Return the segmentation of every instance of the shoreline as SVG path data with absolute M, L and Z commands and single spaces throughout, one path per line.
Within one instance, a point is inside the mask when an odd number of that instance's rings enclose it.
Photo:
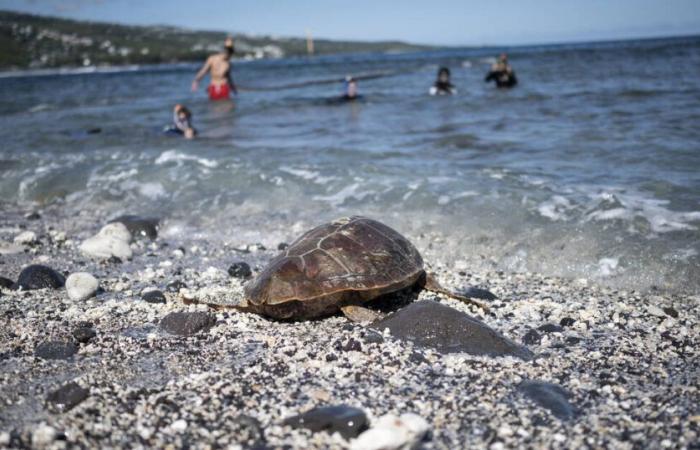
M 336 316 L 306 322 L 277 322 L 252 314 L 185 303 L 187 295 L 242 296 L 242 280 L 230 276 L 226 270 L 233 262 L 246 261 L 256 272 L 278 252 L 231 236 L 231 243 L 211 242 L 192 236 L 134 240 L 132 260 L 120 263 L 95 261 L 79 254 L 78 245 L 107 222 L 105 215 L 64 217 L 47 207 L 39 218 L 25 218 L 26 211 L 6 211 L 0 222 L 0 242 L 10 243 L 23 230 L 35 231 L 39 242 L 27 247 L 27 252 L 0 255 L 0 275 L 16 280 L 21 268 L 31 263 L 42 263 L 62 272 L 90 272 L 106 292 L 85 301 L 72 301 L 63 290 L 15 291 L 1 289 L 0 316 L 4 318 L 0 339 L 0 392 L 5 401 L 0 409 L 0 446 L 62 448 L 74 445 L 125 447 L 144 446 L 263 448 L 346 448 L 352 443 L 339 435 L 292 428 L 283 421 L 312 407 L 345 404 L 362 409 L 373 426 L 382 415 L 414 413 L 427 421 L 430 431 L 420 446 L 429 450 L 465 446 L 493 449 L 523 447 L 691 448 L 700 436 L 698 352 L 700 297 L 696 295 L 658 295 L 613 289 L 588 282 L 524 273 L 451 269 L 438 257 L 446 243 L 425 238 L 434 248 L 419 248 L 442 283 L 451 288 L 474 286 L 492 291 L 499 299 L 489 301 L 490 315 L 460 302 L 424 291 L 413 301 L 435 301 L 476 318 L 536 354 L 532 360 L 440 352 L 383 334 L 380 340 L 365 327 Z M 577 414 L 564 421 L 522 394 L 517 387 L 527 380 L 552 383 L 564 389 Z M 161 320 L 172 312 L 203 312 L 214 319 L 210 327 L 187 337 L 173 335 L 163 330 Z M 77 353 L 66 360 L 47 360 L 34 355 L 40 343 L 48 341 L 76 341 L 75 329 L 92 328 L 96 335 L 76 345 Z M 49 395 L 72 381 L 87 395 L 68 411 L 54 412 Z M 141 299 L 144 289 L 162 289 L 166 303 L 151 303 Z M 181 291 L 171 284 L 177 281 L 187 285 Z

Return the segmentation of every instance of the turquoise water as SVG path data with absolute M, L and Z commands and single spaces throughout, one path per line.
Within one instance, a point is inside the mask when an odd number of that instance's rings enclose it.
M 590 278 L 628 288 L 698 291 L 700 282 L 700 80 L 700 38 L 676 39 L 510 49 L 510 57 L 521 83 L 515 90 L 500 91 L 482 81 L 496 50 L 471 49 L 388 55 L 359 55 L 235 63 L 235 77 L 242 91 L 234 103 L 209 103 L 203 93 L 188 92 L 195 66 L 140 68 L 104 73 L 60 73 L 0 77 L 0 194 L 4 202 L 34 207 L 59 202 L 67 213 L 101 208 L 112 213 L 154 213 L 166 218 L 164 235 L 191 234 L 222 242 L 234 235 L 269 244 L 292 238 L 306 227 L 337 216 L 360 213 L 375 217 L 413 236 L 432 231 L 445 237 L 433 245 L 449 264 Z M 188 104 L 201 137 L 191 142 L 160 134 L 176 102 Z M 440 65 L 450 66 L 459 94 L 451 97 L 429 97 L 428 90 Z M 343 90 L 340 81 L 347 74 L 376 76 L 358 83 L 363 100 L 346 104 L 331 101 Z

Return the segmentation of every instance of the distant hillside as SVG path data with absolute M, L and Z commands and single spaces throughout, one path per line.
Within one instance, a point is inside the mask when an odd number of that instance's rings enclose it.
M 141 64 L 199 61 L 212 52 L 219 51 L 224 37 L 229 33 L 218 31 L 198 31 L 166 26 L 129 26 L 105 23 L 78 21 L 4 11 L 0 11 L 0 69 L 43 68 L 73 66 Z M 302 55 L 306 53 L 306 40 L 301 38 L 276 38 L 265 36 L 251 36 L 233 33 L 236 43 L 236 57 L 259 58 Z M 316 54 L 356 52 L 376 52 L 425 50 L 432 47 L 396 42 L 358 42 L 315 40 L 314 45 Z

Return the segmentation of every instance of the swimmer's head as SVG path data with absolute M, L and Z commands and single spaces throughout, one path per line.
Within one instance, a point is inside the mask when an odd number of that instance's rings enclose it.
M 346 96 L 352 98 L 356 97 L 357 95 L 357 84 L 356 80 L 352 77 L 348 76 L 345 81 L 346 85 Z
M 187 109 L 184 105 L 178 104 L 176 104 L 174 108 L 174 112 L 178 117 L 185 118 L 190 118 L 192 114 L 191 113 L 188 108 Z
M 508 57 L 506 53 L 502 53 L 499 57 L 499 62 L 503 63 L 507 63 L 508 59 Z
M 232 37 L 228 36 L 225 40 L 224 45 L 224 50 L 230 58 L 231 55 L 232 56 L 235 50 L 234 45 L 234 41 Z
M 450 70 L 446 67 L 441 67 L 438 72 L 438 81 L 444 83 L 449 82 L 450 78 Z

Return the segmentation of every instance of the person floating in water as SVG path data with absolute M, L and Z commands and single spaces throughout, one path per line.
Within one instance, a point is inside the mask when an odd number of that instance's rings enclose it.
M 209 56 L 205 63 L 196 75 L 192 83 L 192 91 L 197 91 L 199 87 L 199 82 L 208 72 L 210 75 L 210 83 L 207 89 L 210 100 L 222 100 L 230 98 L 230 93 L 237 94 L 237 90 L 231 74 L 231 65 L 230 60 L 234 52 L 234 45 L 232 37 L 227 37 L 224 44 L 224 51 L 210 56 Z
M 497 62 L 493 64 L 490 71 L 487 75 L 485 79 L 486 82 L 495 81 L 498 88 L 509 88 L 514 87 L 517 83 L 517 79 L 514 71 L 508 62 L 507 54 L 503 53 L 500 56 Z
M 167 133 L 174 133 L 183 135 L 186 139 L 192 139 L 196 136 L 196 131 L 192 124 L 192 114 L 188 108 L 180 104 L 176 104 L 173 110 L 173 124 L 166 127 L 164 131 Z
M 357 81 L 352 76 L 347 76 L 345 82 L 345 94 L 341 97 L 343 100 L 350 101 L 355 100 L 361 97 L 358 93 Z
M 430 88 L 430 95 L 448 95 L 455 94 L 457 91 L 453 84 L 450 81 L 450 70 L 446 67 L 441 67 L 438 72 L 436 81 L 434 85 Z

